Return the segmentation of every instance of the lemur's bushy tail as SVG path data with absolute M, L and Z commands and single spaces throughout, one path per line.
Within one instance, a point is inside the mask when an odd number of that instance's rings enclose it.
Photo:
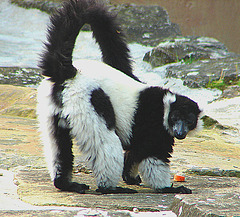
M 48 30 L 48 40 L 45 44 L 46 48 L 43 54 L 39 65 L 42 70 L 42 75 L 49 77 L 54 82 L 61 83 L 67 79 L 74 77 L 76 73 L 76 70 L 72 64 L 72 55 L 76 39 L 83 25 L 86 23 L 90 24 L 94 37 L 99 44 L 102 54 L 103 61 L 107 64 L 121 71 L 136 80 L 138 80 L 132 73 L 131 61 L 130 59 L 129 50 L 123 34 L 116 20 L 116 16 L 108 12 L 107 8 L 101 1 L 95 0 L 69 0 L 63 4 L 62 8 L 58 10 L 50 17 L 51 24 Z

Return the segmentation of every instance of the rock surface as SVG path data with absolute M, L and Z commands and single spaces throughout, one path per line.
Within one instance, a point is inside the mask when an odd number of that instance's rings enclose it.
M 196 186 L 201 186 L 201 193 L 197 194 L 187 195 L 177 195 L 174 200 L 170 208 L 172 210 L 179 216 L 238 216 L 240 212 L 239 203 L 240 198 L 239 187 L 239 178 L 234 179 L 226 178 L 228 179 L 223 178 L 209 177 L 205 177 L 203 178 L 197 179 L 193 182 Z
M 205 113 L 209 115 L 211 117 L 216 120 L 217 119 L 222 125 L 226 125 L 231 126 L 239 130 L 240 130 L 240 97 L 238 96 L 239 97 L 235 97 L 228 99 L 221 99 L 213 102 L 209 104 L 205 110 Z M 238 142 L 239 145 L 240 141 L 240 139 Z
M 208 87 L 213 81 L 228 85 L 232 85 L 238 82 L 240 77 L 239 65 L 240 63 L 240 57 L 226 57 L 228 58 L 200 60 L 190 64 L 186 64 L 170 65 L 166 70 L 166 76 L 168 77 L 179 78 L 183 80 L 184 85 L 193 88 Z
M 60 7 L 61 3 L 61 1 L 57 1 L 51 0 L 53 1 L 43 0 L 11 0 L 11 3 L 13 3 L 25 8 L 35 8 L 39 9 L 48 13 L 50 13 L 54 12 L 56 8 Z
M 176 37 L 178 38 L 166 39 L 151 51 L 145 54 L 144 60 L 150 63 L 154 67 L 162 66 L 166 67 L 165 77 L 179 78 L 183 80 L 184 85 L 193 88 L 206 87 L 211 86 L 212 82 L 222 82 L 223 85 L 232 85 L 237 83 L 240 77 L 240 73 L 239 69 L 240 59 L 239 55 L 228 52 L 227 48 L 221 43 L 215 39 L 204 37 Z M 174 63 L 176 64 L 169 64 Z
M 0 85 L 0 103 L 1 101 L 0 108 L 0 115 L 8 115 L 20 117 L 36 118 L 36 110 L 35 112 L 36 104 L 36 90 L 32 88 L 16 87 L 17 86 L 7 85 Z
M 181 34 L 178 24 L 172 23 L 169 18 L 168 14 L 166 10 L 159 6 L 143 6 L 131 4 L 126 4 L 114 5 L 110 4 L 110 10 L 117 14 L 123 30 L 127 36 L 128 42 L 137 42 L 145 45 L 156 46 L 163 39 L 169 37 L 173 37 Z M 36 8 L 49 13 L 53 13 L 54 9 L 60 7 L 60 2 L 50 1 L 40 0 L 42 1 L 30 0 L 11 0 L 11 2 L 23 7 L 30 8 Z M 83 30 L 90 30 L 89 26 L 84 26 Z
M 10 84 L 24 86 L 33 86 L 37 84 L 42 80 L 42 76 L 40 76 L 40 69 L 33 68 L 29 68 L 11 67 L 0 67 L 0 84 Z
M 94 191 L 96 187 L 95 181 L 92 174 L 78 168 L 82 163 L 77 147 L 74 146 L 75 159 L 74 180 L 83 183 L 89 184 L 91 188 L 85 195 L 81 195 L 73 193 L 61 192 L 55 189 L 51 181 L 47 171 L 42 153 L 42 146 L 38 138 L 37 125 L 36 120 L 23 117 L 11 116 L 16 113 L 10 114 L 5 113 L 0 115 L 1 126 L 0 129 L 0 159 L 1 168 L 10 171 L 15 171 L 15 179 L 14 183 L 18 185 L 17 190 L 18 194 L 14 195 L 9 185 L 2 185 L 8 188 L 2 187 L 0 194 L 5 195 L 1 198 L 6 203 L 0 202 L 0 215 L 15 216 L 29 216 L 33 215 L 46 216 L 75 216 L 79 213 L 95 213 L 94 216 L 107 216 L 107 212 L 113 214 L 108 216 L 135 216 L 135 212 L 117 211 L 120 210 L 157 211 L 159 216 L 164 215 L 163 211 L 168 211 L 168 216 L 174 216 L 178 215 L 180 210 L 186 216 L 199 216 L 210 215 L 220 216 L 224 215 L 229 216 L 234 216 L 239 210 L 240 205 L 239 184 L 239 178 L 233 177 L 224 177 L 189 175 L 185 174 L 186 178 L 186 183 L 174 183 L 175 186 L 183 184 L 193 189 L 193 195 L 170 195 L 155 194 L 147 185 L 135 186 L 129 186 L 138 190 L 139 194 L 129 195 L 100 195 Z M 238 172 L 240 168 L 240 160 L 239 135 L 236 129 L 228 128 L 220 129 L 212 128 L 206 128 L 198 134 L 181 141 L 176 141 L 174 152 L 171 162 L 172 175 L 178 173 L 183 174 L 188 169 L 205 168 L 204 171 L 230 170 Z M 0 98 L 1 104 L 6 106 L 0 112 L 9 106 L 17 109 L 20 104 L 24 105 L 28 104 L 34 107 L 36 103 L 35 98 L 36 89 L 30 88 L 16 87 L 9 85 L 0 85 L 2 91 L 6 97 Z M 4 177 L 12 183 L 12 178 L 8 179 L 5 170 L 0 177 L 0 182 Z M 11 211 L 9 207 L 10 203 L 14 204 L 13 209 L 22 211 Z M 8 208 L 3 210 L 3 205 Z M 33 95 L 28 99 L 27 95 Z M 173 210 L 176 214 L 173 213 L 169 210 Z M 122 182 L 121 186 L 126 186 Z M 153 211 L 147 215 L 153 214 Z
M 124 5 L 116 5 L 113 9 L 118 15 L 119 21 L 126 35 L 129 42 L 135 42 L 146 45 L 154 46 L 158 44 L 162 39 L 179 35 L 181 35 L 180 29 L 178 25 L 171 22 L 169 18 L 168 14 L 166 10 L 159 6 L 150 6 L 132 5 L 128 5 L 122 4 Z
M 213 38 L 205 37 L 200 37 L 188 36 L 186 37 L 181 37 L 169 38 L 162 41 L 154 48 L 149 52 L 145 54 L 144 60 L 150 63 L 154 67 L 156 67 L 171 63 L 185 61 L 194 61 L 202 59 L 209 59 L 222 58 L 228 56 L 236 56 L 233 54 L 228 52 L 227 48 L 222 43 L 217 40 Z

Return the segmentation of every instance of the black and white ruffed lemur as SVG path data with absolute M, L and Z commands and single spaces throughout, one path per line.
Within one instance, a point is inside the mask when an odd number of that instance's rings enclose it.
M 199 124 L 199 118 L 201 111 L 196 103 L 187 97 L 173 93 L 167 89 L 142 83 L 132 72 L 131 60 L 128 47 L 123 33 L 116 20 L 116 16 L 110 13 L 107 8 L 102 2 L 95 0 L 69 0 L 51 16 L 51 23 L 48 29 L 47 40 L 39 65 L 45 78 L 41 83 L 38 89 L 38 116 L 49 170 L 55 187 L 61 190 L 83 193 L 90 187 L 72 181 L 73 154 L 72 149 L 72 139 L 75 138 L 80 150 L 84 155 L 95 176 L 98 187 L 97 191 L 103 193 L 136 193 L 136 191 L 128 188 L 116 187 L 122 175 L 124 181 L 128 184 L 139 184 L 141 180 L 138 170 L 146 183 L 158 193 L 191 193 L 191 190 L 183 186 L 175 188 L 171 186 L 170 178 L 169 159 L 173 150 L 174 138 L 184 139 L 189 131 L 195 130 Z M 78 60 L 72 63 L 72 55 L 76 39 L 83 24 L 90 24 L 94 37 L 99 45 L 102 53 L 103 62 L 88 60 Z

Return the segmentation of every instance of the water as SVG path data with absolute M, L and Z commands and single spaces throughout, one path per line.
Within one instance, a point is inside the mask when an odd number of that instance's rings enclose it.
M 0 7 L 0 66 L 37 67 L 39 56 L 42 50 L 42 43 L 45 39 L 46 28 L 49 21 L 49 15 L 36 9 L 24 9 L 9 3 L 8 0 L 0 0 Z M 175 92 L 186 95 L 199 102 L 201 107 L 205 107 L 208 102 L 216 98 L 221 92 L 204 89 L 192 89 L 185 87 L 180 79 L 166 78 L 165 73 L 166 66 L 153 69 L 151 68 L 150 64 L 142 61 L 144 54 L 152 48 L 150 47 L 143 46 L 139 44 L 130 44 L 131 53 L 134 60 L 134 72 L 139 78 L 150 84 L 163 86 L 170 89 Z M 99 60 L 101 59 L 99 48 L 93 39 L 90 32 L 81 32 L 78 38 L 74 52 L 73 57 L 75 59 L 83 58 Z
M 42 45 L 42 41 L 45 37 L 46 24 L 48 21 L 48 15 L 37 10 L 28 10 L 21 8 L 9 3 L 8 0 L 1 0 L 0 3 L 0 61 L 0 66 L 7 66 L 36 67 L 37 63 L 37 59 Z

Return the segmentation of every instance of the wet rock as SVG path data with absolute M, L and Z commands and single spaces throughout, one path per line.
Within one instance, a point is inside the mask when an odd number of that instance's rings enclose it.
M 236 170 L 225 170 L 217 168 L 191 168 L 186 171 L 187 174 L 192 174 L 204 176 L 212 176 L 229 177 L 236 177 L 240 178 L 240 171 Z
M 206 128 L 210 128 L 215 127 L 221 129 L 222 129 L 225 127 L 222 125 L 216 120 L 206 115 L 204 115 L 201 119 L 203 122 L 204 127 Z
M 39 9 L 48 13 L 50 13 L 54 12 L 56 8 L 60 7 L 60 2 L 51 1 L 43 0 L 11 0 L 11 3 L 13 3 L 25 8 L 34 8 Z
M 212 82 L 217 82 L 213 87 L 219 87 L 222 85 L 223 89 L 226 85 L 237 83 L 240 77 L 240 72 L 238 66 L 240 63 L 240 57 L 227 57 L 225 58 L 202 60 L 197 61 L 190 64 L 184 64 L 170 65 L 166 70 L 166 76 L 168 77 L 179 78 L 183 80 L 183 84 L 187 86 L 192 88 L 207 87 L 211 87 Z
M 171 22 L 169 18 L 168 14 L 166 10 L 159 6 L 155 6 L 129 5 L 124 4 L 122 5 L 116 5 L 111 9 L 118 14 L 119 21 L 124 31 L 127 36 L 129 42 L 135 42 L 140 43 L 145 45 L 156 46 L 162 39 L 177 36 L 182 34 L 178 25 Z
M 235 97 L 240 96 L 240 86 L 236 85 L 231 85 L 233 86 L 226 87 L 225 91 L 224 89 L 222 94 L 220 98 L 220 99 L 225 98 L 231 98 Z
M 29 68 L 11 67 L 0 67 L 0 84 L 11 84 L 23 86 L 34 86 L 38 84 L 43 78 L 40 74 L 40 69 L 33 68 Z
M 179 78 L 183 80 L 183 84 L 191 88 L 208 87 L 224 89 L 229 85 L 235 85 L 238 81 L 240 77 L 239 72 L 240 56 L 236 54 L 229 52 L 223 44 L 216 39 L 204 37 L 193 37 L 190 36 L 186 37 L 178 37 L 166 40 L 162 42 L 156 47 L 144 55 L 144 60 L 150 63 L 154 67 L 166 65 L 166 69 L 165 76 L 168 77 Z
M 148 6 L 129 4 L 121 4 L 117 5 L 110 5 L 110 10 L 118 14 L 118 18 L 123 30 L 127 37 L 128 42 L 137 42 L 145 45 L 156 46 L 163 39 L 169 37 L 174 37 L 182 34 L 181 33 L 179 25 L 171 22 L 169 18 L 168 14 L 166 10 L 159 6 Z M 52 13 L 55 9 L 61 6 L 60 2 L 41 0 L 11 0 L 11 2 L 23 7 L 30 8 L 37 8 L 48 13 Z M 90 27 L 86 25 L 82 29 L 86 31 L 90 30 Z
M 205 114 L 212 118 L 217 120 L 222 125 L 226 126 L 230 126 L 239 130 L 240 130 L 240 113 L 239 115 L 240 107 L 240 96 L 236 97 L 228 99 L 229 98 L 224 99 L 216 100 L 206 106 L 204 110 Z M 235 143 L 239 144 L 240 139 Z
M 197 60 L 204 59 L 209 59 L 222 58 L 228 56 L 236 56 L 233 54 L 228 52 L 227 48 L 220 42 L 214 38 L 202 37 L 186 36 L 188 37 L 178 37 L 166 39 L 161 42 L 158 46 L 154 48 L 149 52 L 144 55 L 144 60 L 150 63 L 154 67 L 161 66 L 170 63 L 183 61 L 184 62 L 190 63 Z

